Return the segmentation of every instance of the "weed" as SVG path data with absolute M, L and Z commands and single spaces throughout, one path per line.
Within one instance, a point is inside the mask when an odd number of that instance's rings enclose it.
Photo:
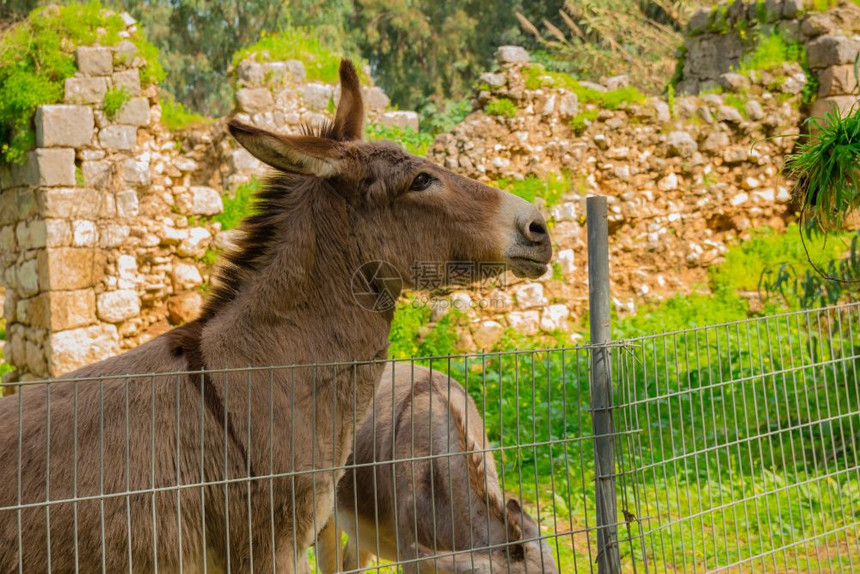
M 485 110 L 489 115 L 503 116 L 511 118 L 516 116 L 517 112 L 517 107 L 512 100 L 505 98 L 501 98 L 491 101 L 486 105 Z
M 188 111 L 182 103 L 177 101 L 171 95 L 162 95 L 160 102 L 162 111 L 161 118 L 161 123 L 171 131 L 180 131 L 193 126 L 207 124 L 213 122 L 214 119 Z
M 430 146 L 433 142 L 433 136 L 424 132 L 417 132 L 411 128 L 402 128 L 395 126 L 386 126 L 379 124 L 368 124 L 365 128 L 365 133 L 369 140 L 389 140 L 399 144 L 405 148 L 410 153 L 421 156 L 425 156 Z
M 275 34 L 264 34 L 258 42 L 235 53 L 233 57 L 233 67 L 237 66 L 242 61 L 249 58 L 262 62 L 301 60 L 305 67 L 307 80 L 328 83 L 337 83 L 339 78 L 339 66 L 343 54 L 340 46 L 325 41 L 312 29 L 297 27 L 289 27 Z M 358 75 L 364 84 L 367 80 L 361 61 L 356 59 Z
M 560 201 L 564 193 L 571 188 L 569 173 L 563 172 L 559 174 L 551 174 L 543 179 L 531 175 L 521 180 L 501 179 L 496 182 L 496 186 L 522 198 L 532 203 L 538 198 L 542 198 L 547 207 L 555 205 Z
M 103 102 L 104 111 L 109 120 L 113 121 L 118 113 L 130 98 L 128 90 L 125 87 L 122 86 L 118 87 L 113 87 L 106 92 Z
M 238 186 L 233 196 L 223 195 L 223 201 L 224 209 L 222 213 L 214 217 L 213 220 L 221 223 L 221 229 L 225 231 L 236 228 L 244 218 L 253 213 L 257 193 L 262 185 L 256 177 L 252 177 L 249 181 Z

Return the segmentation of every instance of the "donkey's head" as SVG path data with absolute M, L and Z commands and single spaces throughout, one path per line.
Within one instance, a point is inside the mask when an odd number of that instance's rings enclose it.
M 541 536 L 538 526 L 532 518 L 522 510 L 520 503 L 515 499 L 508 499 L 505 509 L 505 522 L 507 529 L 507 543 L 487 550 L 466 551 L 439 554 L 420 544 L 415 544 L 411 551 L 417 557 L 421 574 L 433 572 L 440 574 L 492 574 L 497 571 L 512 574 L 525 574 L 534 573 L 555 574 L 559 572 L 552 551 L 546 541 Z
M 409 154 L 396 144 L 385 141 L 366 142 L 361 140 L 363 128 L 363 104 L 358 76 L 351 62 L 344 60 L 340 66 L 341 96 L 334 121 L 312 134 L 308 129 L 304 135 L 282 135 L 231 120 L 229 128 L 234 137 L 254 156 L 280 172 L 276 177 L 314 181 L 315 193 L 329 194 L 338 211 L 346 214 L 328 227 L 347 225 L 349 229 L 336 229 L 347 238 L 358 264 L 379 260 L 395 269 L 407 286 L 412 285 L 417 267 L 423 262 L 495 263 L 498 270 L 508 267 L 518 276 L 534 278 L 543 274 L 551 258 L 552 248 L 544 219 L 534 206 L 518 197 L 456 174 L 425 159 Z M 337 255 L 348 260 L 347 253 Z

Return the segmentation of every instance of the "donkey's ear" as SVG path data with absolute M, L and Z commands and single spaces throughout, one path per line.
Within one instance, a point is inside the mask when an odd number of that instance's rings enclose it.
M 282 171 L 326 178 L 332 176 L 340 172 L 341 147 L 339 143 L 333 140 L 314 136 L 292 136 L 273 133 L 232 119 L 228 125 L 230 133 L 241 145 L 259 160 Z
M 354 65 L 350 60 L 342 59 L 339 71 L 340 75 L 341 93 L 332 130 L 339 141 L 358 140 L 362 138 L 364 115 L 360 81 Z

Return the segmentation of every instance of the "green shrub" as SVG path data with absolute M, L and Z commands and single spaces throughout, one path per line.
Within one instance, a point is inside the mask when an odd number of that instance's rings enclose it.
M 505 98 L 499 98 L 488 103 L 485 108 L 486 113 L 490 115 L 503 116 L 511 118 L 516 116 L 517 112 L 517 107 L 512 100 Z
M 771 70 L 779 67 L 785 62 L 798 62 L 803 63 L 805 59 L 805 53 L 802 46 L 795 42 L 787 42 L 777 31 L 769 35 L 759 37 L 755 49 L 742 58 L 740 65 L 740 72 L 755 70 Z
M 97 44 L 111 46 L 121 42 L 120 32 L 126 28 L 118 14 L 106 14 L 99 2 L 91 1 L 84 4 L 54 5 L 34 10 L 27 18 L 6 31 L 0 39 L 0 142 L 0 162 L 20 162 L 36 142 L 31 123 L 38 106 L 61 102 L 64 96 L 64 82 L 77 71 L 74 54 L 76 47 Z M 131 39 L 146 62 L 141 71 L 141 80 L 146 84 L 158 82 L 163 78 L 163 71 L 157 59 L 157 49 L 146 41 L 141 31 Z
M 389 140 L 399 144 L 412 154 L 421 156 L 425 156 L 434 139 L 429 133 L 421 132 L 417 132 L 410 128 L 402 128 L 394 126 L 385 126 L 378 124 L 368 124 L 365 128 L 365 132 L 369 140 Z
M 339 66 L 343 54 L 340 46 L 325 41 L 310 28 L 288 27 L 277 33 L 267 35 L 264 30 L 262 38 L 258 42 L 235 53 L 233 57 L 233 67 L 237 66 L 241 61 L 250 58 L 260 62 L 282 61 L 295 59 L 303 62 L 307 75 L 307 80 L 328 83 L 337 83 L 339 79 Z M 367 81 L 361 61 L 356 61 L 358 74 L 363 83 Z
M 557 72 L 549 72 L 542 66 L 538 64 L 531 64 L 525 68 L 527 89 L 538 89 L 546 86 L 568 89 L 576 94 L 580 103 L 592 103 L 602 108 L 614 110 L 628 104 L 642 103 L 646 96 L 634 87 L 630 86 L 608 91 L 603 91 L 584 86 L 571 75 Z
M 812 118 L 808 120 L 813 128 L 814 135 L 809 136 L 798 148 L 797 152 L 787 158 L 783 168 L 786 174 L 798 181 L 794 190 L 795 198 L 802 206 L 804 218 L 824 230 L 841 227 L 843 218 L 855 211 L 860 200 L 860 124 L 860 106 L 855 105 L 845 118 L 837 111 L 828 112 L 825 118 Z
M 210 123 L 214 121 L 213 119 L 187 110 L 182 103 L 167 95 L 161 98 L 160 103 L 162 110 L 161 119 L 161 123 L 171 131 L 176 131 L 183 130 L 192 126 Z
M 455 309 L 451 310 L 434 325 L 430 324 L 431 311 L 428 307 L 407 301 L 399 301 L 389 335 L 389 356 L 395 359 L 452 355 L 463 351 L 457 349 L 457 331 L 467 320 L 462 312 Z
M 256 200 L 255 195 L 261 187 L 261 183 L 255 176 L 249 181 L 238 186 L 232 198 L 226 194 L 223 197 L 223 201 L 224 209 L 222 213 L 214 217 L 213 220 L 221 223 L 222 230 L 236 229 L 243 218 L 253 213 L 254 205 Z
M 592 109 L 590 110 L 583 110 L 578 112 L 569 122 L 569 124 L 574 131 L 579 134 L 587 128 L 589 123 L 593 122 L 599 114 L 599 109 Z
M 441 105 L 431 102 L 424 106 L 420 111 L 420 131 L 435 135 L 452 131 L 454 127 L 465 119 L 472 111 L 472 105 L 469 99 L 464 98 L 456 100 L 445 100 Z
M 532 175 L 520 180 L 515 180 L 503 178 L 496 182 L 496 186 L 522 198 L 532 203 L 538 198 L 542 198 L 548 207 L 559 203 L 564 193 L 571 189 L 571 184 L 568 172 L 563 172 L 559 174 L 550 174 L 545 180 Z
M 757 291 L 763 274 L 766 270 L 786 265 L 801 273 L 811 268 L 796 224 L 792 224 L 781 234 L 770 228 L 764 228 L 755 232 L 749 240 L 729 249 L 723 263 L 710 269 L 710 280 L 715 290 L 742 291 Z M 808 240 L 810 252 L 815 255 L 816 260 L 829 260 L 846 251 L 847 247 L 837 236 L 826 242 Z
M 124 87 L 113 87 L 108 90 L 104 98 L 103 103 L 104 110 L 109 120 L 113 120 L 117 114 L 128 101 L 130 97 L 128 90 Z

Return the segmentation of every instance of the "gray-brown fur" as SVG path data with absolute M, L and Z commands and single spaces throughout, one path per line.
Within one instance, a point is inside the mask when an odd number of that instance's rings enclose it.
M 410 267 L 421 260 L 507 261 L 521 275 L 535 276 L 544 271 L 552 250 L 541 219 L 534 209 L 504 193 L 446 171 L 387 142 L 359 142 L 362 105 L 357 77 L 350 62 L 341 64 L 342 96 L 335 123 L 316 135 L 286 136 L 231 122 L 231 133 L 250 151 L 276 169 L 263 188 L 257 214 L 243 223 L 244 237 L 236 251 L 227 256 L 201 318 L 126 353 L 76 371 L 63 380 L 22 387 L 18 394 L 0 400 L 0 572 L 22 571 L 83 572 L 149 572 L 198 571 L 205 551 L 211 564 L 230 565 L 233 572 L 293 572 L 330 513 L 338 471 L 326 470 L 344 464 L 351 449 L 354 421 L 362 417 L 380 375 L 387 352 L 391 313 L 368 310 L 365 300 L 397 295 L 398 286 L 366 277 L 373 291 L 359 302 L 349 292 L 354 273 L 365 261 L 384 260 L 408 281 Z M 430 193 L 410 193 L 410 183 L 420 171 L 433 174 L 436 183 Z M 226 372 L 221 369 L 304 364 L 292 369 Z M 209 377 L 165 374 L 203 367 Z M 347 362 L 342 366 L 313 367 L 309 364 Z M 42 503 L 88 496 L 79 502 Z M 71 378 L 93 377 L 93 381 L 74 383 Z
M 320 535 L 316 546 L 318 561 L 324 574 L 355 570 L 367 566 L 371 554 L 388 560 L 415 561 L 403 567 L 405 572 L 486 572 L 525 573 L 558 572 L 553 556 L 536 525 L 515 500 L 504 500 L 480 412 L 460 384 L 442 373 L 414 365 L 398 363 L 385 368 L 374 401 L 374 408 L 366 415 L 355 435 L 356 448 L 348 463 L 358 465 L 346 471 L 338 486 L 336 512 Z M 338 546 L 341 531 L 348 533 L 349 541 L 342 551 Z M 428 558 L 440 553 L 442 558 Z

